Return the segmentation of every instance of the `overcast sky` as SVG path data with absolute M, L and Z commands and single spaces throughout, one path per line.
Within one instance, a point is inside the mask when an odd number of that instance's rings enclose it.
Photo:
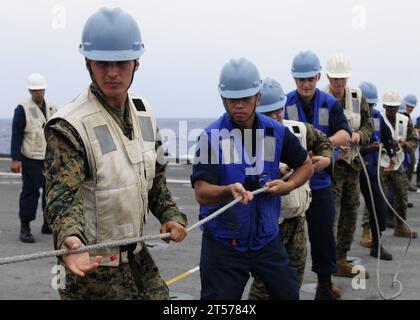
M 158 117 L 216 117 L 224 111 L 217 91 L 219 73 L 224 63 L 231 58 L 244 56 L 255 63 L 263 77 L 269 76 L 279 80 L 286 92 L 295 89 L 290 73 L 291 62 L 297 51 L 311 49 L 317 53 L 324 67 L 329 56 L 336 52 L 345 52 L 353 62 L 353 75 L 349 83 L 356 85 L 365 80 L 375 83 L 382 95 L 387 88 L 396 88 L 403 96 L 411 92 L 420 97 L 420 38 L 419 2 L 410 0 L 389 1 L 379 0 L 338 1 L 328 0 L 307 1 L 297 0 L 205 0 L 69 1 L 1 1 L 0 22 L 1 63 L 0 89 L 2 101 L 0 111 L 0 118 L 12 118 L 15 106 L 27 96 L 26 79 L 31 72 L 43 73 L 49 85 L 46 96 L 60 106 L 72 100 L 89 84 L 89 77 L 78 49 L 84 23 L 89 16 L 103 6 L 120 7 L 134 16 L 140 26 L 146 50 L 140 61 L 141 66 L 131 89 L 148 98 Z M 320 89 L 327 83 L 324 71 Z

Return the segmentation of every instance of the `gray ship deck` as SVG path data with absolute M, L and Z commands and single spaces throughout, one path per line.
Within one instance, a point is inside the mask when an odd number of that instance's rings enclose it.
M 52 246 L 51 236 L 41 234 L 42 214 L 38 211 L 37 220 L 32 223 L 32 231 L 36 239 L 36 244 L 24 244 L 19 241 L 18 201 L 21 185 L 19 176 L 6 175 L 2 173 L 9 172 L 10 160 L 1 159 L 0 164 L 0 257 L 19 255 L 51 250 Z M 55 258 L 34 261 L 0 266 L 0 299 L 33 299 L 37 300 L 58 299 L 58 293 L 52 288 L 51 283 L 54 276 L 51 272 L 56 260 Z M 170 280 L 199 265 L 201 241 L 201 232 L 195 229 L 182 243 L 166 245 L 159 241 L 148 243 L 149 247 L 164 279 Z M 369 250 L 359 245 L 360 229 L 360 223 L 358 223 L 354 241 L 350 255 L 361 258 L 362 264 L 370 272 L 370 279 L 366 280 L 366 289 L 356 290 L 351 287 L 352 279 L 334 277 L 334 281 L 342 290 L 342 298 L 346 300 L 353 300 L 380 299 L 376 286 L 376 259 L 369 256 Z M 167 176 L 170 188 L 179 206 L 188 217 L 190 224 L 197 221 L 198 207 L 195 201 L 193 191 L 188 182 L 191 166 L 172 165 L 168 169 Z M 419 239 L 414 239 L 401 269 L 399 279 L 405 287 L 399 299 L 415 300 L 420 299 L 420 254 Z M 394 256 L 393 262 L 381 261 L 381 274 L 382 288 L 388 296 L 392 294 L 397 290 L 389 288 L 399 259 L 403 255 L 407 239 L 392 237 L 392 229 L 388 229 L 384 234 L 384 245 Z M 169 285 L 172 298 L 193 299 L 199 299 L 200 293 L 200 283 L 199 272 L 195 272 L 190 275 Z M 414 209 L 408 209 L 409 222 L 416 230 L 420 230 L 420 194 L 410 193 L 409 200 L 414 203 Z M 155 234 L 159 232 L 159 224 L 154 217 L 150 216 L 146 227 L 145 234 Z M 309 252 L 305 274 L 304 285 L 316 281 L 315 274 L 310 271 L 311 261 Z M 301 299 L 313 299 L 313 294 L 301 290 Z M 359 220 L 361 216 L 363 206 L 363 200 L 359 210 Z M 246 298 L 249 287 L 249 282 L 243 297 Z

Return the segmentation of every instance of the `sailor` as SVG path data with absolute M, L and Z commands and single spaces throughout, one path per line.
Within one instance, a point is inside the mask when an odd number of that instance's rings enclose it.
M 395 199 L 395 209 L 398 214 L 403 220 L 407 220 L 408 186 L 408 180 L 403 166 L 406 152 L 411 149 L 415 150 L 418 144 L 418 139 L 412 124 L 408 117 L 398 112 L 401 102 L 400 94 L 395 90 L 387 90 L 382 99 L 385 112 L 382 115 L 385 123 L 389 128 L 392 134 L 396 151 L 396 163 L 391 171 L 383 172 L 386 178 L 388 183 L 392 189 Z M 411 230 L 403 223 L 396 218 L 393 235 L 397 237 L 413 238 L 417 238 L 417 232 Z M 389 166 L 390 159 L 388 155 L 382 153 L 381 158 L 381 166 L 385 167 Z
M 362 225 L 362 238 L 364 244 L 369 237 L 371 242 L 370 251 L 370 255 L 376 258 L 378 255 L 379 243 L 379 239 L 386 228 L 386 214 L 387 210 L 386 203 L 380 191 L 378 181 L 378 165 L 379 147 L 381 143 L 384 145 L 385 151 L 391 160 L 390 166 L 384 170 L 391 170 L 395 164 L 395 152 L 393 140 L 390 129 L 386 126 L 380 111 L 374 108 L 378 101 L 378 95 L 376 86 L 369 82 L 362 82 L 359 87 L 371 111 L 372 123 L 374 129 L 368 145 L 361 148 L 360 151 L 366 164 L 368 173 L 368 177 L 374 201 L 375 212 L 374 213 L 367 178 L 363 172 L 360 175 L 360 184 L 361 192 L 364 198 L 366 207 L 368 212 L 367 217 L 367 225 Z M 392 260 L 392 255 L 382 247 L 380 249 L 380 259 L 385 260 Z M 379 227 L 379 236 L 378 234 L 374 214 L 376 214 Z M 381 173 L 379 179 L 384 176 Z M 370 234 L 373 234 L 371 239 Z
M 85 58 L 85 64 L 92 80 L 92 84 L 72 102 L 61 109 L 46 125 L 47 151 L 45 164 L 47 187 L 47 213 L 54 237 L 55 249 L 67 248 L 74 249 L 87 245 L 141 237 L 149 209 L 162 224 L 161 233 L 171 232 L 171 237 L 166 240 L 181 241 L 186 237 L 186 216 L 179 211 L 166 185 L 164 160 L 154 114 L 146 99 L 128 92 L 139 65 L 139 58 L 145 50 L 139 28 L 133 17 L 119 8 L 102 8 L 88 19 L 84 27 L 80 52 Z M 59 263 L 65 265 L 67 275 L 64 289 L 59 290 L 62 299 L 169 299 L 168 289 L 144 243 L 135 243 L 127 246 L 107 248 L 90 252 L 65 256 Z
M 313 166 L 307 153 L 302 147 L 298 139 L 281 124 L 257 112 L 255 108 L 259 105 L 262 82 L 256 66 L 245 58 L 231 60 L 224 65 L 220 75 L 219 90 L 226 113 L 204 130 L 197 143 L 198 148 L 191 178 L 197 201 L 200 205 L 200 219 L 205 218 L 225 204 L 239 197 L 243 197 L 241 201 L 226 212 L 207 223 L 203 229 L 202 245 L 200 263 L 201 287 L 201 299 L 241 299 L 246 284 L 251 274 L 260 278 L 267 286 L 270 296 L 274 299 L 299 299 L 299 289 L 296 270 L 290 266 L 286 251 L 281 239 L 278 222 L 281 206 L 280 195 L 289 193 L 304 184 L 313 174 Z M 279 181 L 279 166 L 281 161 L 286 164 L 295 171 L 287 181 Z M 265 186 L 269 187 L 267 191 L 254 197 L 251 192 Z
M 280 84 L 274 79 L 266 78 L 263 83 L 263 87 L 261 91 L 261 102 L 257 109 L 257 111 L 285 125 L 300 141 L 303 147 L 308 150 L 314 165 L 314 171 L 317 172 L 325 169 L 332 165 L 333 150 L 330 142 L 324 133 L 314 128 L 311 124 L 297 121 L 288 120 L 284 120 L 284 107 L 286 103 L 287 97 Z M 297 268 L 299 284 L 302 285 L 307 254 L 305 230 L 305 212 L 309 207 L 312 198 L 309 181 L 301 187 L 282 197 L 282 203 L 281 214 L 279 222 L 283 242 L 289 257 L 290 265 Z M 256 277 L 250 289 L 249 299 L 254 300 L 270 299 L 265 285 L 260 279 Z M 281 168 L 281 175 L 283 176 L 288 173 L 290 169 L 286 165 L 282 164 Z M 314 299 L 323 298 L 319 290 Z M 331 295 L 331 299 L 336 299 L 336 295 Z
M 45 179 L 43 175 L 43 163 L 45 155 L 46 145 L 43 129 L 45 123 L 56 111 L 56 107 L 52 102 L 45 99 L 45 92 L 47 88 L 47 84 L 45 78 L 40 74 L 34 73 L 28 76 L 27 87 L 31 96 L 18 105 L 15 110 L 12 127 L 11 155 L 12 159 L 11 167 L 11 171 L 15 173 L 22 173 L 22 189 L 19 200 L 19 216 L 21 224 L 20 235 L 20 240 L 25 243 L 32 243 L 36 241 L 31 232 L 30 222 L 35 220 L 40 194 L 40 189 L 42 189 L 41 203 L 44 210 L 45 206 Z M 44 216 L 44 220 L 41 231 L 44 234 L 52 234 Z
M 344 113 L 352 130 L 351 141 L 350 147 L 339 147 L 340 152 L 334 165 L 333 182 L 333 192 L 335 196 L 336 222 L 335 220 L 336 229 L 337 267 L 336 276 L 347 277 L 353 278 L 355 275 L 352 271 L 354 266 L 347 261 L 347 254 L 350 250 L 353 241 L 357 218 L 357 211 L 360 204 L 360 173 L 362 169 L 361 159 L 358 157 L 357 150 L 361 144 L 367 144 L 373 131 L 370 109 L 362 95 L 361 90 L 357 88 L 350 87 L 347 83 L 352 74 L 352 69 L 350 61 L 347 56 L 341 53 L 336 53 L 327 60 L 326 72 L 330 84 L 324 90 L 331 94 L 340 102 L 343 107 Z M 367 279 L 369 275 L 366 271 L 365 275 Z
M 300 52 L 294 57 L 292 65 L 292 75 L 295 80 L 297 89 L 289 93 L 285 109 L 285 119 L 299 121 L 312 124 L 315 128 L 326 134 L 334 148 L 349 144 L 351 131 L 341 105 L 334 97 L 318 89 L 317 84 L 320 79 L 321 67 L 319 59 L 316 54 L 311 51 Z M 332 289 L 331 275 L 336 272 L 336 248 L 334 236 L 334 223 L 335 213 L 334 200 L 331 188 L 331 171 L 322 170 L 315 173 L 310 182 L 312 193 L 312 202 L 306 213 L 312 260 L 312 271 L 317 274 L 319 295 L 330 298 Z M 334 288 L 336 296 L 341 294 Z
M 411 149 L 409 148 L 406 154 L 406 160 L 405 162 L 407 169 L 406 171 L 409 183 L 409 191 L 413 192 L 417 192 L 417 188 L 411 184 L 412 177 L 414 173 L 415 163 L 416 158 L 415 157 L 415 149 Z M 400 112 L 405 115 L 409 118 L 410 122 L 412 122 L 411 115 L 417 105 L 417 98 L 414 94 L 409 94 L 403 98 L 400 108 Z M 411 206 L 408 207 L 412 207 L 412 203 Z

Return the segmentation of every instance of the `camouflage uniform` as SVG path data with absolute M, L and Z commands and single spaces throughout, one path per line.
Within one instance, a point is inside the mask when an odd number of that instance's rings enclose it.
M 46 197 L 47 202 L 45 212 L 53 233 L 55 249 L 61 248 L 66 238 L 70 236 L 76 236 L 86 245 L 85 222 L 83 212 L 83 201 L 80 189 L 81 183 L 91 177 L 86 152 L 81 137 L 69 123 L 61 119 L 57 119 L 46 127 L 47 150 L 45 159 Z M 157 269 L 145 246 L 135 257 L 140 268 L 142 280 L 144 280 L 144 288 L 137 289 L 132 278 L 129 264 L 122 264 L 118 267 L 108 267 L 102 266 L 84 278 L 78 278 L 69 272 L 67 274 L 66 290 L 59 291 L 62 298 L 77 299 L 97 298 L 114 299 L 164 299 L 168 298 L 168 289 L 160 277 Z M 161 145 L 161 141 L 157 139 L 155 146 L 158 151 L 158 159 L 156 163 L 156 175 L 153 182 L 153 186 L 148 195 L 150 211 L 157 217 L 161 224 L 171 221 L 176 221 L 185 227 L 187 223 L 186 216 L 179 211 L 166 185 L 165 170 L 162 159 L 163 155 Z M 92 84 L 90 89 L 116 122 L 127 137 L 132 138 L 133 126 L 129 115 L 128 100 L 125 101 L 124 112 L 108 106 L 96 85 Z M 58 263 L 62 264 L 60 258 Z
M 299 284 L 302 286 L 307 253 L 305 229 L 305 217 L 303 216 L 286 219 L 280 224 L 281 236 L 287 252 L 288 254 L 290 265 L 298 270 L 298 276 Z M 310 123 L 305 123 L 307 130 L 307 143 L 308 151 L 312 151 L 314 156 L 324 156 L 332 159 L 332 147 L 329 140 L 325 134 L 314 128 Z M 249 298 L 251 300 L 267 300 L 270 298 L 267 290 L 262 280 L 257 277 L 255 277 L 250 289 Z
M 400 216 L 405 220 L 407 219 L 408 190 L 409 182 L 403 166 L 402 164 L 398 171 L 393 171 L 383 172 L 384 177 L 391 187 L 395 198 L 395 209 Z M 407 138 L 406 142 L 408 150 L 415 150 L 418 144 L 418 139 L 412 124 L 409 120 L 407 131 Z M 383 186 L 385 194 L 389 193 L 388 192 L 388 184 L 383 182 Z M 401 224 L 401 222 L 396 219 L 396 224 Z
M 335 230 L 337 240 L 336 244 L 337 250 L 337 260 L 345 258 L 353 240 L 357 217 L 357 210 L 360 204 L 359 198 L 360 196 L 360 173 L 362 169 L 361 159 L 357 157 L 349 164 L 342 160 L 337 161 L 334 166 L 333 179 L 333 184 L 332 189 L 335 196 L 336 218 L 335 222 L 336 226 Z M 361 110 L 361 121 L 359 130 L 355 132 L 360 134 L 361 139 L 360 144 L 368 144 L 373 130 L 370 109 L 364 97 L 362 97 Z M 343 105 L 345 105 L 345 95 L 340 102 Z

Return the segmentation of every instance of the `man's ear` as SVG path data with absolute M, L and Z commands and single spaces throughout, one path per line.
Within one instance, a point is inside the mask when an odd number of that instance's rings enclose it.
M 135 60 L 135 67 L 134 71 L 137 71 L 138 70 L 140 65 L 139 60 Z
M 85 65 L 87 70 L 90 71 L 90 60 L 86 58 L 85 59 Z

